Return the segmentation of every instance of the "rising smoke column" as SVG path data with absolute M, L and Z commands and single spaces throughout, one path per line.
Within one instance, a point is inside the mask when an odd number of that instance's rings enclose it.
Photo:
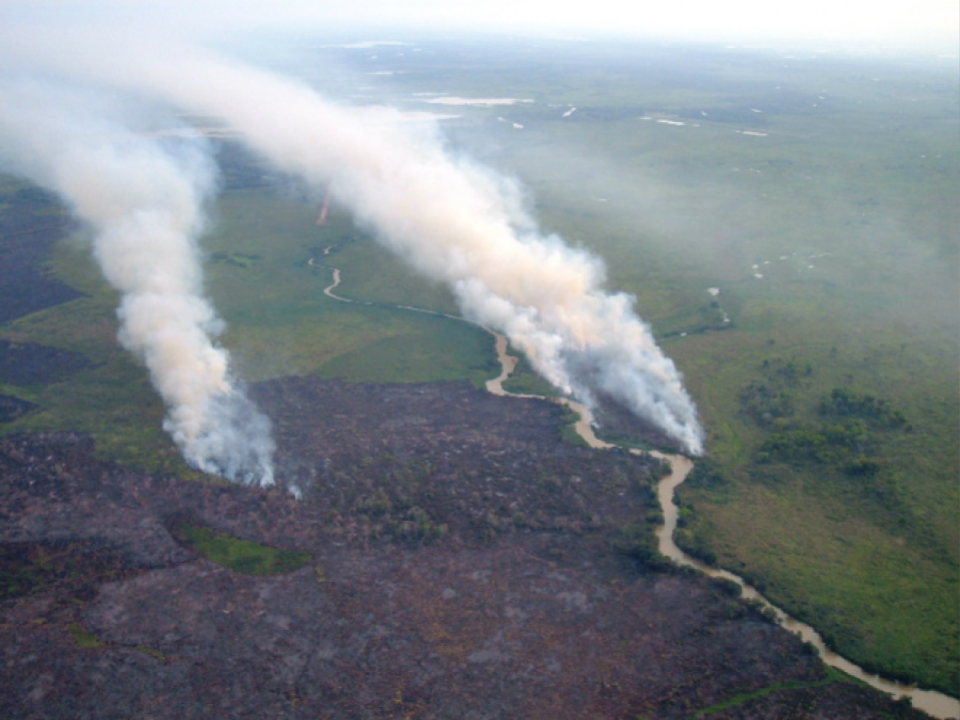
M 169 410 L 164 425 L 191 466 L 238 482 L 268 486 L 274 484 L 269 420 L 260 414 L 230 377 L 228 353 L 213 342 L 224 325 L 202 293 L 200 256 L 194 239 L 204 227 L 203 202 L 215 186 L 212 166 L 198 141 L 167 142 L 134 133 L 111 121 L 112 109 L 89 98 L 80 98 L 60 88 L 54 93 L 48 88 L 10 84 L 0 87 L 0 136 L 14 151 L 9 168 L 58 193 L 93 232 L 93 252 L 107 281 L 122 294 L 117 314 L 121 324 L 118 337 L 122 345 L 146 364 L 152 381 Z
M 657 346 L 650 331 L 634 312 L 632 296 L 604 291 L 605 272 L 600 259 L 566 245 L 557 236 L 543 236 L 523 210 L 514 184 L 465 159 L 448 154 L 439 138 L 422 124 L 405 123 L 402 113 L 385 108 L 342 107 L 327 101 L 304 85 L 166 38 L 154 43 L 141 36 L 134 45 L 110 40 L 110 54 L 91 49 L 90 39 L 59 34 L 38 52 L 38 38 L 20 42 L 20 53 L 31 54 L 34 62 L 156 99 L 161 98 L 189 112 L 225 118 L 240 134 L 241 139 L 280 169 L 299 176 L 317 188 L 326 187 L 385 245 L 427 276 L 447 283 L 454 291 L 466 317 L 505 333 L 549 382 L 591 405 L 602 392 L 660 427 L 693 454 L 702 453 L 703 432 L 675 365 Z M 64 55 L 61 49 L 72 42 L 84 51 Z M 17 37 L 5 40 L 11 48 Z
M 328 103 L 308 88 L 269 74 L 208 55 L 184 54 L 189 60 L 184 68 L 147 61 L 142 67 L 147 86 L 193 112 L 223 117 L 241 132 L 242 139 L 283 170 L 298 175 L 319 188 L 325 186 L 389 247 L 427 276 L 450 284 L 466 317 L 503 332 L 529 358 L 534 368 L 556 387 L 592 406 L 597 390 L 609 395 L 637 414 L 655 423 L 693 454 L 702 453 L 703 433 L 674 363 L 658 348 L 648 327 L 635 315 L 632 296 L 604 291 L 605 270 L 599 258 L 565 245 L 558 236 L 543 236 L 523 212 L 516 186 L 463 158 L 451 157 L 434 134 L 404 121 L 401 113 L 385 108 L 347 108 Z

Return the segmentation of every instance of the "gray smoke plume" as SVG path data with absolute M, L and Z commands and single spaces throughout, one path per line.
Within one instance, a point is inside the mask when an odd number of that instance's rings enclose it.
M 425 275 L 451 285 L 466 317 L 503 332 L 529 359 L 538 372 L 560 390 L 592 405 L 595 390 L 602 391 L 657 425 L 693 454 L 702 453 L 702 434 L 694 406 L 672 361 L 661 353 L 648 327 L 635 315 L 632 297 L 603 291 L 604 267 L 598 258 L 565 245 L 560 238 L 537 233 L 534 222 L 524 214 L 516 186 L 462 158 L 451 157 L 436 136 L 404 121 L 400 113 L 386 108 L 344 108 L 325 101 L 309 89 L 253 69 L 207 57 L 201 60 L 203 71 L 171 77 L 168 66 L 154 69 L 155 89 L 192 112 L 222 116 L 240 132 L 245 141 L 279 167 L 319 186 L 328 186 L 381 241 Z
M 164 425 L 192 467 L 239 482 L 268 486 L 274 484 L 269 421 L 256 410 L 230 376 L 228 353 L 213 342 L 224 326 L 202 293 L 200 257 L 195 239 L 204 227 L 203 203 L 214 188 L 214 170 L 198 138 L 164 142 L 118 125 L 115 105 L 75 94 L 64 88 L 8 82 L 0 84 L 0 137 L 8 149 L 3 165 L 60 195 L 92 232 L 93 252 L 107 281 L 121 293 L 119 341 L 146 364 L 152 381 L 169 410 Z
M 605 271 L 599 258 L 568 246 L 557 236 L 543 236 L 523 210 L 516 185 L 473 163 L 448 153 L 436 133 L 422 123 L 408 123 L 400 112 L 383 107 L 343 107 L 325 100 L 306 86 L 192 47 L 178 46 L 168 38 L 153 44 L 139 36 L 136 46 L 112 43 L 110 56 L 90 50 L 64 57 L 61 49 L 68 41 L 89 49 L 90 39 L 59 35 L 38 53 L 36 38 L 22 51 L 50 67 L 169 102 L 191 113 L 221 117 L 238 130 L 243 140 L 280 169 L 301 177 L 318 188 L 325 187 L 386 245 L 425 275 L 451 285 L 466 317 L 503 332 L 530 360 L 536 370 L 560 390 L 592 405 L 597 391 L 608 395 L 657 425 L 694 455 L 702 452 L 703 432 L 675 365 L 657 346 L 648 327 L 635 315 L 633 297 L 604 290 Z

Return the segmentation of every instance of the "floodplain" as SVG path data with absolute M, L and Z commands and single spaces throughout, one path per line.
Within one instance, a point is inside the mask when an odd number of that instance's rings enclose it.
M 867 668 L 957 696 L 960 661 L 960 395 L 956 368 L 960 367 L 960 153 L 957 70 L 946 60 L 726 48 L 690 48 L 536 40 L 457 42 L 436 39 L 363 49 L 308 42 L 275 54 L 273 62 L 333 95 L 359 103 L 386 101 L 411 112 L 438 109 L 424 98 L 524 99 L 530 102 L 439 105 L 453 117 L 439 122 L 451 148 L 520 179 L 540 227 L 604 258 L 610 287 L 636 296 L 636 308 L 682 371 L 707 432 L 706 455 L 682 490 L 679 542 L 688 552 L 743 576 L 789 613 L 817 628 L 832 648 Z M 320 199 L 287 182 L 225 141 L 220 151 L 224 187 L 203 245 L 208 292 L 229 327 L 221 340 L 233 355 L 238 376 L 251 384 L 296 375 L 369 383 L 408 383 L 465 380 L 478 388 L 498 373 L 491 336 L 471 324 L 396 307 L 409 306 L 456 314 L 449 292 L 416 276 L 335 203 L 325 225 L 316 225 Z M 185 466 L 160 426 L 164 411 L 142 370 L 116 343 L 115 294 L 106 287 L 64 210 L 17 180 L 3 181 L 4 209 L 60 225 L 64 236 L 35 274 L 68 287 L 58 304 L 32 311 L 0 325 L 0 340 L 19 346 L 42 345 L 87 358 L 66 373 L 19 381 L 0 375 L 0 394 L 31 406 L 0 425 L 2 434 L 81 430 L 94 435 L 99 455 L 158 473 L 203 479 Z M 344 303 L 323 295 L 335 266 L 343 275 L 337 294 L 360 302 Z M 528 369 L 514 380 L 514 389 L 538 386 Z

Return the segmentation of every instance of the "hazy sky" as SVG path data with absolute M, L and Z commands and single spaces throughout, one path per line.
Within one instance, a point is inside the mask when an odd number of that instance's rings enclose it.
M 954 54 L 960 44 L 960 3 L 955 0 L 811 0 L 779 2 L 764 0 L 570 0 L 486 0 L 482 4 L 438 0 L 271 0 L 99 0 L 19 0 L 0 11 L 0 17 L 18 15 L 48 22 L 101 23 L 109 16 L 157 23 L 227 29 L 245 26 L 287 25 L 300 28 L 315 23 L 320 27 L 368 27 L 387 30 L 391 26 L 455 29 L 476 29 L 523 33 L 576 35 L 603 32 L 626 33 L 649 37 L 761 43 L 830 42 L 904 47 Z

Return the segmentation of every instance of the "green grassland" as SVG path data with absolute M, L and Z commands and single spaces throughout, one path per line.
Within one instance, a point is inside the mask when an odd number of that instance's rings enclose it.
M 206 269 L 210 295 L 230 325 L 222 341 L 235 354 L 241 375 L 247 380 L 310 373 L 356 381 L 414 382 L 433 380 L 467 379 L 479 385 L 494 373 L 495 358 L 486 332 L 463 323 L 392 308 L 398 302 L 441 311 L 453 309 L 448 297 L 435 286 L 420 280 L 353 226 L 347 214 L 334 210 L 326 226 L 315 226 L 316 206 L 269 192 L 244 190 L 226 194 L 219 204 L 219 223 L 202 244 L 211 252 L 238 252 L 263 258 L 248 269 L 221 262 Z M 336 294 L 365 302 L 344 303 L 326 297 L 321 290 L 333 282 L 330 267 L 340 268 L 342 281 Z
M 314 373 L 359 382 L 410 382 L 466 380 L 479 386 L 498 373 L 491 335 L 469 323 L 392 308 L 386 301 L 402 297 L 421 306 L 450 309 L 434 286 L 417 293 L 418 280 L 408 271 L 399 272 L 396 261 L 382 261 L 383 251 L 357 231 L 345 214 L 334 212 L 326 227 L 315 226 L 316 207 L 277 190 L 240 190 L 225 192 L 218 202 L 211 231 L 203 238 L 207 291 L 228 326 L 220 341 L 230 351 L 237 376 L 249 382 L 290 375 Z M 82 429 L 95 435 L 102 454 L 154 470 L 201 478 L 186 467 L 160 426 L 165 410 L 151 387 L 144 368 L 117 344 L 116 293 L 106 286 L 89 254 L 89 239 L 80 233 L 58 244 L 49 264 L 50 271 L 87 296 L 19 319 L 0 328 L 3 338 L 20 342 L 30 341 L 79 352 L 95 362 L 62 382 L 36 387 L 18 387 L 0 382 L 0 391 L 37 404 L 36 409 L 0 429 L 4 433 Z M 342 295 L 375 300 L 383 304 L 344 303 L 326 297 L 321 290 L 332 282 L 331 270 L 307 265 L 312 256 L 320 263 L 324 247 L 336 246 L 325 261 L 343 268 Z M 351 279 L 362 267 L 379 268 L 373 285 L 352 286 Z
M 957 694 L 960 663 L 960 387 L 960 294 L 960 150 L 955 69 L 879 60 L 720 51 L 543 42 L 509 45 L 433 45 L 430 52 L 379 56 L 402 74 L 365 80 L 405 107 L 428 110 L 411 93 L 430 91 L 473 97 L 519 97 L 536 101 L 517 106 L 457 109 L 464 116 L 443 125 L 452 144 L 525 181 L 533 211 L 544 227 L 606 259 L 609 289 L 635 294 L 639 311 L 682 371 L 706 429 L 708 461 L 682 491 L 683 523 L 678 538 L 686 547 L 746 577 L 786 611 L 815 625 L 837 650 L 863 665 Z M 356 381 L 401 382 L 462 378 L 478 385 L 497 374 L 490 335 L 466 323 L 394 309 L 396 303 L 455 313 L 449 292 L 417 277 L 354 226 L 344 210 L 335 206 L 326 225 L 315 226 L 317 206 L 268 187 L 226 190 L 218 201 L 211 231 L 203 240 L 208 291 L 229 326 L 221 341 L 232 353 L 238 375 L 249 381 L 309 372 Z M 188 473 L 159 427 L 164 412 L 140 367 L 116 345 L 115 294 L 103 285 L 79 238 L 60 244 L 50 270 L 88 295 L 0 327 L 0 337 L 78 350 L 95 362 L 66 380 L 43 388 L 0 385 L 0 391 L 34 402 L 38 407 L 0 431 L 83 429 L 94 433 L 102 453 L 161 471 Z M 769 453 L 775 442 L 804 448 L 804 434 L 829 436 L 829 425 L 858 419 L 825 417 L 819 406 L 836 389 L 877 397 L 905 418 L 902 428 L 866 427 L 851 447 L 831 444 L 819 457 Z M 323 295 L 332 273 L 321 264 L 343 269 L 339 295 L 371 303 L 340 303 Z M 356 77 L 349 72 L 327 76 L 305 62 L 302 74 L 320 84 Z M 512 390 L 543 387 L 524 362 Z

